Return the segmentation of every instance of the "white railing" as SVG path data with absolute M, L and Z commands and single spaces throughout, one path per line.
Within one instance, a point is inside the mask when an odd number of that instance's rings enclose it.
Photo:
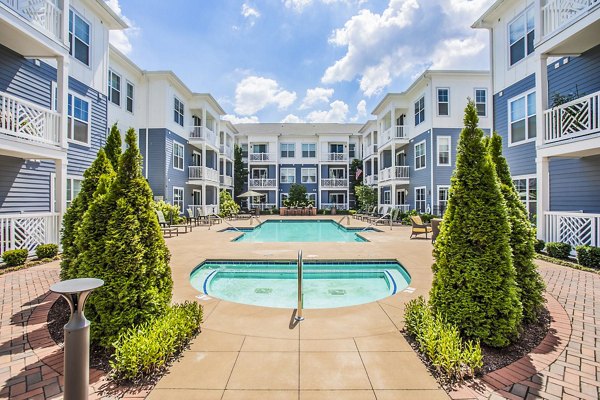
M 335 188 L 348 187 L 348 179 L 346 178 L 323 178 L 325 179 L 321 179 L 321 187 L 326 188 Z
M 201 216 L 218 215 L 219 213 L 219 206 L 215 204 L 211 205 L 189 205 L 188 207 L 194 214 L 194 216 Z M 184 214 L 188 214 L 186 209 Z
M 363 149 L 364 157 L 362 158 L 366 158 L 372 155 L 377 154 L 377 144 L 373 144 L 371 145 L 365 145 Z
M 233 186 L 233 177 L 225 175 L 220 175 L 220 181 L 221 185 L 228 186 Z
M 403 125 L 395 125 L 397 126 L 392 126 L 386 130 L 385 130 L 380 139 L 382 145 L 387 143 L 393 140 L 408 140 L 408 128 Z
M 191 126 L 190 129 L 189 138 L 191 142 L 203 141 L 208 144 L 216 147 L 216 135 L 212 130 L 207 127 L 203 126 Z
M 379 180 L 381 181 L 394 180 L 398 179 L 399 180 L 405 180 L 409 179 L 409 175 L 410 167 L 408 166 L 398 166 L 394 167 L 389 167 L 384 169 L 379 172 Z
M 233 158 L 233 151 L 231 147 L 226 145 L 220 145 L 220 153 L 225 155 L 225 156 L 229 158 Z
M 26 248 L 30 254 L 33 254 L 37 246 L 43 244 L 59 244 L 60 238 L 60 217 L 58 213 L 37 213 L 33 214 L 0 214 L 0 254 L 7 250 Z
M 372 175 L 365 176 L 365 184 L 368 185 L 374 185 L 378 183 L 378 175 L 376 174 Z
M 252 178 L 254 179 L 249 179 L 249 187 L 276 187 L 276 179 L 270 178 Z
M 274 161 L 275 159 L 274 155 L 270 153 L 250 153 L 249 156 L 249 161 Z
M 47 0 L 0 0 L 1 3 L 5 4 L 26 19 L 35 27 L 50 37 L 58 41 L 62 41 L 63 37 L 63 12 L 57 4 L 57 1 Z
M 542 36 L 547 36 L 575 21 L 578 17 L 584 14 L 596 5 L 600 3 L 600 0 L 547 0 L 545 5 L 542 6 L 542 18 L 543 32 Z
M 544 142 L 548 143 L 581 136 L 600 131 L 600 91 L 599 91 L 545 111 L 544 114 Z
M 545 233 L 544 241 L 549 242 L 561 242 L 568 243 L 574 247 L 580 245 L 600 246 L 600 214 L 594 214 L 574 212 L 557 212 L 549 211 L 544 213 Z
M 401 204 L 400 205 L 396 205 L 393 207 L 405 213 L 409 211 L 410 211 L 410 205 L 408 204 Z
M 325 153 L 324 156 L 323 161 L 337 162 L 341 162 L 348 161 L 348 155 L 345 153 Z
M 9 135 L 30 141 L 44 143 L 56 146 L 60 146 L 60 127 L 61 115 L 50 110 L 8 94 L 0 92 L 0 133 Z
M 348 207 L 346 203 L 322 203 L 321 205 L 321 209 L 330 209 L 334 208 L 338 210 L 346 210 Z
M 251 204 L 250 208 L 253 209 L 258 207 L 261 211 L 264 211 L 270 209 L 277 208 L 277 204 L 273 203 L 257 203 L 255 204 Z
M 203 166 L 188 166 L 189 174 L 189 179 L 194 180 L 207 180 L 217 182 L 219 182 L 219 173 L 217 170 Z

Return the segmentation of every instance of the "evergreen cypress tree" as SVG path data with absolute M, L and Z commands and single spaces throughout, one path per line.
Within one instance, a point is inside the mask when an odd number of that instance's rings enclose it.
M 118 169 L 119 159 L 122 153 L 121 142 L 121 135 L 116 122 L 111 128 L 110 132 L 107 138 L 105 149 L 106 155 L 110 161 L 115 172 Z
M 101 176 L 106 174 L 110 176 L 114 175 L 113 167 L 108 159 L 104 150 L 100 149 L 96 159 L 84 173 L 84 180 L 82 181 L 80 193 L 72 201 L 63 218 L 63 224 L 62 237 L 61 241 L 63 254 L 62 255 L 60 277 L 63 280 L 76 278 L 77 276 L 72 267 L 78 251 L 75 245 L 75 238 L 77 234 L 77 230 L 85 212 L 88 208 L 93 199 L 93 196 L 98 186 Z
M 243 154 L 241 146 L 236 144 L 234 148 L 234 199 L 239 205 L 240 201 L 238 196 L 242 193 L 244 189 L 244 185 L 247 181 L 248 175 L 248 170 L 245 165 L 243 161 Z
M 529 220 L 525 206 L 521 201 L 513 182 L 508 164 L 502 153 L 502 138 L 495 132 L 488 141 L 488 150 L 496 167 L 496 171 L 500 182 L 502 193 L 506 202 L 509 221 L 511 229 L 510 244 L 512 249 L 513 261 L 516 272 L 516 281 L 519 288 L 519 294 L 523 309 L 523 315 L 525 320 L 530 322 L 535 320 L 544 302 L 543 291 L 545 286 L 533 260 L 535 255 L 535 233 Z
M 105 185 L 100 185 L 93 202 L 85 216 L 80 237 L 78 241 L 82 248 L 81 267 L 87 275 L 105 280 L 105 286 L 96 290 L 89 300 L 86 313 L 92 322 L 91 339 L 105 348 L 110 348 L 120 333 L 125 329 L 162 314 L 171 301 L 172 279 L 169 263 L 170 255 L 163 238 L 153 206 L 152 192 L 141 172 L 141 160 L 135 130 L 131 129 L 126 134 L 127 149 L 120 159 L 118 172 L 107 194 L 102 194 Z
M 517 336 L 522 317 L 522 306 L 519 300 L 509 241 L 510 231 L 505 202 L 501 192 L 494 165 L 482 140 L 484 132 L 477 126 L 478 120 L 475 104 L 470 100 L 465 110 L 464 125 L 457 148 L 456 168 L 452 177 L 448 205 L 434 249 L 435 262 L 433 266 L 434 276 L 432 288 L 430 293 L 432 306 L 450 322 L 456 325 L 466 337 L 481 339 L 483 343 L 497 347 L 508 345 L 513 338 Z

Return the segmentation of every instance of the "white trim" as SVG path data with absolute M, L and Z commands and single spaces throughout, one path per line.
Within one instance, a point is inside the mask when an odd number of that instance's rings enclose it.
M 71 130 L 69 133 L 68 124 L 68 119 L 71 118 L 78 120 L 76 121 L 85 122 L 82 120 L 69 115 L 68 98 L 67 99 L 67 142 L 72 143 L 83 146 L 91 147 L 91 135 L 92 103 L 92 99 L 84 95 L 81 95 L 73 91 L 69 91 L 67 97 L 70 96 L 72 97 L 71 108 L 71 112 L 73 115 L 74 103 L 74 98 L 76 97 L 88 104 L 88 108 L 87 112 L 88 116 L 88 121 L 84 121 L 88 124 L 88 129 L 87 135 L 88 139 L 86 143 L 81 141 L 73 139 L 74 127 L 74 123 L 71 124 Z M 71 138 L 68 136 L 71 135 Z
M 289 198 L 289 193 L 285 192 L 280 192 L 279 195 L 279 203 L 281 208 L 283 205 L 283 201 Z M 286 196 L 286 199 L 281 198 L 284 196 Z
M 295 142 L 280 142 L 279 145 L 279 158 L 295 158 L 296 156 L 296 149 Z M 293 146 L 293 151 L 294 155 L 293 156 L 289 156 L 289 154 L 290 150 L 286 147 L 289 146 Z M 286 151 L 286 156 L 283 156 L 282 153 L 283 152 L 282 148 L 285 144 L 286 148 L 285 153 Z
M 135 103 L 135 90 L 136 92 L 135 86 L 133 83 L 126 79 L 125 82 L 125 110 L 132 115 L 134 115 Z M 127 102 L 128 98 L 127 87 L 128 84 L 131 85 L 133 90 L 131 100 L 132 98 L 132 109 L 131 111 L 127 110 Z
M 424 192 L 424 197 L 423 201 L 425 204 L 424 211 L 426 211 L 427 207 L 427 187 L 425 186 L 414 187 L 414 209 L 417 210 L 418 210 L 417 203 L 417 191 L 422 189 Z
M 301 143 L 301 147 L 300 158 L 305 158 L 312 159 L 317 157 L 317 143 L 312 143 L 308 142 L 310 143 Z M 305 145 L 310 145 L 314 146 L 314 154 L 316 154 L 312 157 L 310 156 L 304 157 L 302 147 Z M 308 150 L 309 154 L 311 150 Z
M 58 112 L 58 84 L 56 81 L 51 81 L 51 110 L 55 112 Z
M 440 189 L 447 189 L 448 191 L 448 196 L 446 200 L 446 206 L 449 199 L 449 191 L 450 185 L 437 185 L 436 194 L 436 203 L 439 208 L 440 204 L 440 199 L 439 195 L 440 193 Z
M 279 168 L 280 172 L 280 183 L 283 183 L 292 184 L 296 183 L 296 168 L 294 167 L 281 167 Z M 293 172 L 293 180 L 292 182 L 286 181 L 288 180 L 284 181 L 282 179 L 284 176 L 285 175 L 281 172 L 285 170 L 286 170 L 287 173 L 290 170 L 294 171 Z
M 250 179 L 269 179 L 268 176 L 268 168 L 266 167 L 252 167 L 249 174 L 250 174 Z M 256 171 L 265 171 L 264 178 L 255 178 L 253 172 Z M 260 177 L 260 174 L 259 175 Z
M 50 206 L 49 208 L 51 213 L 54 213 L 56 208 L 55 206 L 56 198 L 56 174 L 57 173 L 54 172 L 50 173 Z
M 413 122 L 415 127 L 425 122 L 426 118 L 426 110 L 425 97 L 425 93 L 423 93 L 413 104 Z M 421 98 L 423 101 L 423 119 L 417 124 L 415 120 L 415 118 L 417 114 L 417 109 L 416 105 L 421 102 Z M 392 121 L 393 124 L 396 121 Z
M 182 213 L 184 212 L 185 204 L 185 191 L 184 187 L 173 186 L 172 189 L 172 193 L 171 204 L 174 205 L 175 205 L 175 190 L 180 190 L 182 191 L 181 202 L 182 203 L 179 211 Z
M 91 22 L 75 9 L 73 7 L 69 7 L 69 12 L 72 11 L 74 16 L 76 15 L 81 18 L 84 22 L 88 24 L 89 28 L 89 34 L 88 53 L 89 51 L 88 58 L 89 64 L 86 64 L 74 56 L 74 44 L 75 34 L 73 31 L 73 41 L 68 41 L 69 45 L 69 55 L 70 59 L 74 59 L 82 65 L 91 70 L 93 62 L 92 40 L 93 36 L 93 26 Z M 69 15 L 67 18 L 67 40 L 70 33 L 69 28 Z M 73 18 L 73 28 L 75 31 L 75 18 Z M 73 49 L 73 54 L 71 54 L 70 49 Z
M 317 168 L 315 167 L 308 167 L 306 168 L 301 168 L 301 183 L 306 184 L 316 184 L 318 183 L 317 172 Z M 315 182 L 304 182 L 303 180 L 305 171 L 314 171 Z
M 174 100 L 173 105 L 173 111 L 177 111 L 178 115 L 179 113 L 179 109 L 176 110 L 175 105 L 175 100 L 176 100 L 183 106 L 183 110 L 180 115 L 182 120 L 181 122 L 175 120 L 175 117 L 173 120 L 174 123 L 183 127 L 185 126 L 185 103 L 179 99 L 178 95 L 173 95 Z M 206 121 L 203 121 L 204 124 L 206 124 Z
M 476 95 L 478 90 L 483 90 L 485 93 L 485 111 L 483 115 L 481 115 L 477 114 L 479 118 L 483 118 L 481 117 L 487 118 L 488 116 L 488 102 L 489 104 L 488 97 L 488 89 L 483 87 L 475 87 L 473 91 L 475 107 L 477 108 L 477 95 Z
M 512 97 L 507 100 L 507 133 L 508 137 L 507 146 L 512 147 L 535 141 L 536 141 L 537 137 L 537 128 L 535 133 L 536 137 L 527 137 L 529 136 L 527 120 L 529 117 L 527 113 L 528 106 L 527 99 L 528 96 L 533 93 L 536 93 L 536 89 L 535 87 L 527 91 L 521 93 Z M 521 98 L 522 96 L 525 100 L 525 119 L 526 139 L 515 143 L 512 142 L 512 132 L 511 107 L 511 103 Z M 537 108 L 536 110 L 536 114 L 534 114 L 536 121 L 536 126 L 538 122 L 537 115 Z
M 436 165 L 439 166 L 452 166 L 452 137 L 450 136 L 437 136 L 436 145 L 436 149 L 437 151 L 436 156 L 437 160 Z M 448 139 L 448 163 L 446 164 L 441 164 L 439 154 L 440 156 L 440 139 Z
M 185 169 L 185 146 L 181 143 L 175 140 L 173 140 L 172 160 L 171 163 L 173 169 L 180 171 L 184 171 Z M 181 158 L 182 158 L 182 168 L 175 167 L 175 148 L 176 146 L 180 146 L 183 150 Z
M 539 25 L 536 20 L 538 19 L 536 14 L 534 17 L 534 49 L 531 53 L 527 54 L 527 16 L 526 14 L 529 9 L 532 9 L 535 3 L 532 3 L 510 20 L 506 25 L 506 42 L 507 46 L 506 50 L 507 52 L 506 56 L 507 64 L 507 70 L 510 70 L 514 67 L 518 65 L 524 60 L 525 60 L 530 56 L 536 53 L 535 48 L 536 29 Z M 524 49 L 525 53 L 524 57 L 519 60 L 513 64 L 511 64 L 510 51 L 511 47 L 510 42 L 510 27 L 521 15 L 525 15 L 525 20 Z
M 122 82 L 123 80 L 121 75 L 117 73 L 111 68 L 109 68 L 108 71 L 109 78 L 108 81 L 108 97 L 107 95 L 108 101 L 114 106 L 118 106 L 116 107 L 122 108 L 123 103 L 122 102 Z M 117 104 L 113 101 L 112 96 L 112 92 L 113 88 L 111 82 L 111 74 L 116 75 L 119 79 L 119 86 L 118 90 L 119 94 L 119 104 Z
M 415 171 L 422 170 L 426 168 L 427 166 L 426 155 L 427 157 L 426 140 L 422 140 L 414 145 L 414 167 Z M 425 162 L 423 167 L 421 167 L 417 168 L 417 153 L 416 148 L 421 145 L 422 143 L 424 147 L 423 157 L 425 158 Z
M 436 87 L 435 91 L 436 97 L 436 115 L 439 117 L 450 117 L 451 112 L 450 107 L 450 96 L 451 96 L 449 87 Z M 439 96 L 439 90 L 447 90 L 448 94 L 448 98 L 447 102 L 443 102 L 441 103 L 446 103 L 448 106 L 448 113 L 445 115 L 439 113 L 439 103 L 440 105 Z

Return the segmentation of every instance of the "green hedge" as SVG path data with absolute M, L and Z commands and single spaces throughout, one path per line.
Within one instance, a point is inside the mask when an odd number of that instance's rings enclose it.
M 165 314 L 155 319 L 129 329 L 123 333 L 115 344 L 113 357 L 110 362 L 113 378 L 120 380 L 131 380 L 141 377 L 151 375 L 167 365 L 172 356 L 179 352 L 199 330 L 202 319 L 202 308 L 197 302 L 185 302 L 185 303 L 169 307 Z
M 535 251 L 538 253 L 541 253 L 544 249 L 546 245 L 545 241 L 538 238 L 534 244 Z
M 600 248 L 591 246 L 584 245 L 576 246 L 577 257 L 578 263 L 585 267 L 596 268 L 600 268 Z
M 42 259 L 53 258 L 58 255 L 58 246 L 55 244 L 43 244 L 38 246 L 37 245 L 36 251 L 35 249 L 37 258 L 41 260 Z
M 6 265 L 6 266 L 10 267 L 19 266 L 25 264 L 28 256 L 28 249 L 15 249 L 13 250 L 8 250 L 2 253 L 2 258 Z
M 462 380 L 468 376 L 474 376 L 481 368 L 483 364 L 483 355 L 478 341 L 463 341 L 457 327 L 445 321 L 438 315 L 433 312 L 431 308 L 425 301 L 421 295 L 419 298 L 409 301 L 405 307 L 405 328 L 408 334 L 414 338 L 421 352 L 428 358 L 438 371 L 450 380 Z
M 547 242 L 546 245 L 546 251 L 550 257 L 554 257 L 555 258 L 568 260 L 570 255 L 571 249 L 572 249 L 571 245 L 567 243 L 557 242 Z

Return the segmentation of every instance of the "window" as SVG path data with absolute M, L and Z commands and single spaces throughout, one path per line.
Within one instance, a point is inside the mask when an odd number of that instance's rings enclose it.
M 344 152 L 344 145 L 342 144 L 330 144 L 330 153 L 339 154 L 345 153 Z
M 184 126 L 184 103 L 179 100 L 179 99 L 175 97 L 174 100 L 174 121 L 180 125 L 180 126 Z
M 173 202 L 172 202 L 174 206 L 178 206 L 180 211 L 183 210 L 184 206 L 184 189 L 180 187 L 173 187 Z
M 449 89 L 447 88 L 438 88 L 437 91 L 438 113 L 439 116 L 448 116 L 449 114 Z
M 475 92 L 475 104 L 477 111 L 478 116 L 486 116 L 487 104 L 487 93 L 486 89 L 476 89 Z
M 437 141 L 438 165 L 439 166 L 451 166 L 451 136 L 438 136 Z
M 126 86 L 126 107 L 127 111 L 133 113 L 133 107 L 134 89 L 134 85 L 127 81 Z
M 267 179 L 268 173 L 268 172 L 267 168 L 253 168 L 251 173 L 252 179 Z
M 301 171 L 301 182 L 304 183 L 316 183 L 317 181 L 317 177 L 316 168 L 302 168 Z
M 69 12 L 69 35 L 70 49 L 69 54 L 89 67 L 90 64 L 90 25 L 82 18 L 71 9 Z
M 267 145 L 265 144 L 254 144 L 253 147 L 253 153 L 256 154 L 262 154 L 267 153 Z
M 71 203 L 80 192 L 81 191 L 81 187 L 82 179 L 72 178 L 67 178 L 67 183 L 66 181 L 67 186 L 66 193 L 66 198 L 67 208 Z
M 344 205 L 346 201 L 345 200 L 345 194 L 343 193 L 330 193 L 329 196 L 329 200 L 332 205 Z
M 294 168 L 281 168 L 280 171 L 280 182 L 283 183 L 295 183 L 296 179 L 295 173 L 296 169 Z
M 415 126 L 419 125 L 420 123 L 424 122 L 425 118 L 425 109 L 424 96 L 414 103 L 415 111 Z
M 306 143 L 302 144 L 302 157 L 305 158 L 315 158 L 316 156 L 316 144 L 312 143 Z
M 438 186 L 438 210 L 434 211 L 434 214 L 442 216 L 441 215 L 446 211 L 449 195 L 449 187 L 447 186 Z
M 76 96 L 69 94 L 68 97 L 68 129 L 67 136 L 70 140 L 88 145 L 89 145 L 89 103 L 86 101 Z
M 424 187 L 419 187 L 415 188 L 415 209 L 420 213 L 424 213 L 426 210 L 426 188 Z
M 522 142 L 528 141 L 536 137 L 535 92 L 532 92 L 510 101 L 509 102 L 509 131 L 510 145 Z
M 108 75 L 108 96 L 109 100 L 115 104 L 115 105 L 120 106 L 121 84 L 121 77 L 113 71 L 109 70 Z
M 518 62 L 534 51 L 534 7 L 530 7 L 510 23 L 508 28 L 509 34 L 509 61 L 511 66 Z
M 524 203 L 530 217 L 537 214 L 537 209 L 536 205 L 537 197 L 537 179 L 532 176 L 528 177 L 517 178 L 513 180 L 521 201 Z
M 316 202 L 317 198 L 316 193 L 307 193 L 307 199 L 309 203 L 310 204 L 314 206 L 316 205 Z
M 280 146 L 281 157 L 284 158 L 291 158 L 295 157 L 295 144 L 291 143 L 281 143 Z
M 247 158 L 248 156 L 248 144 L 242 144 L 241 146 L 242 154 L 242 158 Z
M 178 170 L 182 170 L 183 172 L 184 166 L 184 147 L 181 143 L 173 142 L 173 168 Z
M 285 201 L 289 198 L 289 194 L 287 193 L 280 193 L 280 206 L 283 207 L 285 203 Z
M 335 179 L 345 179 L 345 169 L 343 168 L 330 168 L 329 171 L 329 177 Z
M 353 159 L 356 158 L 356 144 L 352 143 L 350 143 L 349 146 L 349 158 Z
M 383 192 L 383 204 L 391 204 L 391 191 L 389 190 L 387 190 Z
M 425 141 L 423 141 L 415 145 L 415 168 L 416 170 L 425 168 L 426 166 L 426 152 Z

